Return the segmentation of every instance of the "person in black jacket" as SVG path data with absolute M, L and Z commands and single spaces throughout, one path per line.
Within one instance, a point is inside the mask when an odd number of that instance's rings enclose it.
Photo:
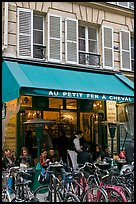
M 90 152 L 89 154 L 89 145 L 86 143 L 84 143 L 82 149 L 83 151 L 78 153 L 77 158 L 77 163 L 80 164 L 85 164 L 85 162 L 87 162 L 91 163 L 92 161 L 92 156 Z
M 5 149 L 4 154 L 4 156 L 2 158 L 2 167 L 3 169 L 7 169 L 11 167 L 16 166 L 16 159 L 13 155 L 11 150 L 9 149 Z

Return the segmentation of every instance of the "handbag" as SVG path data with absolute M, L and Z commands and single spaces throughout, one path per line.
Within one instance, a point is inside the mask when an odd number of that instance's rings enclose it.
M 42 184 L 46 184 L 47 183 L 46 180 L 46 173 L 44 172 L 46 172 L 44 168 L 42 168 L 41 172 L 38 177 L 38 182 Z

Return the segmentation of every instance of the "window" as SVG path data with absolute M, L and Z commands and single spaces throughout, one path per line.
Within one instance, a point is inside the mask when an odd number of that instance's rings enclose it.
M 40 59 L 44 59 L 45 55 L 44 36 L 44 17 L 42 16 L 37 15 L 33 14 L 33 11 L 29 9 L 23 9 L 19 8 L 18 11 L 18 44 L 17 42 L 18 49 L 17 47 L 18 55 L 21 57 L 28 57 Z
M 41 60 L 44 56 L 43 41 L 44 40 L 43 37 L 43 18 L 42 16 L 34 15 L 33 16 L 33 57 L 36 58 L 41 58 Z
M 134 2 L 117 2 L 117 5 L 128 8 L 133 9 L 134 9 Z
M 106 2 L 108 3 L 117 5 L 123 7 L 128 8 L 134 10 L 134 2 Z
M 79 64 L 90 65 L 99 65 L 99 61 L 98 48 L 98 32 L 96 28 L 79 25 L 78 30 L 78 36 L 79 52 Z
M 114 67 L 114 57 L 113 42 L 113 29 L 110 27 L 103 26 L 102 29 L 102 40 L 103 56 L 103 67 L 111 69 Z
M 130 33 L 129 31 L 121 30 L 120 33 L 120 55 L 121 61 L 120 59 L 121 65 L 121 69 L 124 70 L 129 71 L 131 70 L 131 66 L 130 51 Z
M 134 71 L 134 37 L 131 36 L 131 70 Z

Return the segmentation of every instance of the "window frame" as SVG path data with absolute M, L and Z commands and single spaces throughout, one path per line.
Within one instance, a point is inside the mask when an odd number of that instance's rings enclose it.
M 85 29 L 85 39 L 84 37 L 85 41 L 85 51 L 83 51 L 79 50 L 79 45 L 78 48 L 78 60 L 79 58 L 79 52 L 81 53 L 94 54 L 99 55 L 99 45 L 98 47 L 99 43 L 98 32 L 99 32 L 98 28 L 97 28 L 93 26 L 87 26 L 79 23 L 78 28 L 78 35 L 79 33 L 79 26 L 84 27 Z M 91 39 L 91 41 L 95 41 L 97 44 L 96 43 L 97 50 L 96 54 L 95 52 L 89 52 L 89 40 L 90 40 L 88 36 L 89 36 L 88 34 L 89 28 L 95 29 L 96 31 L 96 40 Z M 93 66 L 97 67 L 94 65 L 88 64 L 86 61 L 86 64 L 83 64 L 78 61 L 79 66 L 80 65 L 89 66 Z M 84 39 L 80 37 L 79 38 L 79 34 L 78 36 L 78 46 L 79 44 L 79 39 Z
M 42 45 L 40 44 L 34 43 L 34 40 L 32 43 L 34 47 L 34 45 L 45 46 L 44 44 L 45 40 L 45 39 L 44 35 L 45 37 L 45 29 L 44 20 L 44 16 L 33 13 L 32 20 L 34 16 L 37 16 L 42 17 L 43 21 L 43 44 Z M 47 57 L 45 56 L 42 58 L 34 58 L 34 55 L 32 55 L 33 57 L 33 59 L 39 60 L 43 60 Z M 34 32 L 34 25 L 32 28 L 32 32 Z M 33 48 L 32 51 L 33 53 Z M 32 23 L 33 25 L 33 22 Z M 36 30 L 37 30 L 37 29 L 36 28 Z
M 44 56 L 41 60 L 41 58 L 34 58 L 33 55 L 33 47 L 34 43 L 33 38 L 33 29 L 34 31 L 33 22 L 33 16 L 35 15 L 39 16 L 43 18 L 43 46 L 45 46 L 44 43 L 45 45 L 44 37 L 45 33 L 44 28 L 45 28 L 44 23 L 44 16 L 40 15 L 34 13 L 33 10 L 29 9 L 22 8 L 18 8 L 17 11 L 17 19 L 18 17 L 17 22 L 17 56 L 20 58 L 31 59 L 35 59 L 40 61 L 45 59 Z M 31 14 L 31 56 L 23 56 L 19 54 L 19 34 L 20 36 L 19 29 L 19 11 L 30 12 Z

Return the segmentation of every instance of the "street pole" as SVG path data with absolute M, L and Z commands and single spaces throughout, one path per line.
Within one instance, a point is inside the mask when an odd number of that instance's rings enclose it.
M 110 124 L 109 122 L 108 126 L 109 124 L 109 131 L 111 139 L 111 156 L 113 159 L 114 145 L 114 139 L 115 135 L 116 127 L 114 124 Z
M 40 161 L 40 156 L 41 144 L 41 140 L 43 132 L 43 124 L 36 124 L 35 128 L 36 130 L 37 144 L 37 156 L 38 160 L 35 170 L 41 171 L 42 167 Z

